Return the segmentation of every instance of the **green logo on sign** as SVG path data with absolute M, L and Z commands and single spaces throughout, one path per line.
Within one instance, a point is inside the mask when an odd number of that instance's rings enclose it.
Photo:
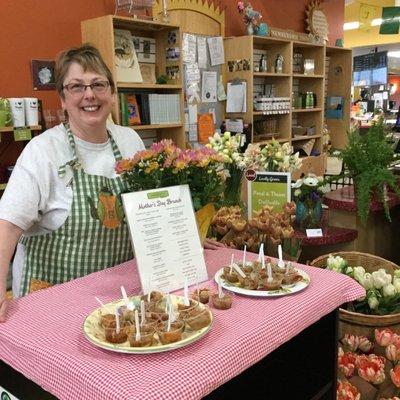
M 2 392 L 1 395 L 1 400 L 11 400 L 10 396 L 5 392 Z
M 163 190 L 163 191 L 154 192 L 150 193 L 147 194 L 148 199 L 152 199 L 168 197 L 169 193 L 167 190 Z

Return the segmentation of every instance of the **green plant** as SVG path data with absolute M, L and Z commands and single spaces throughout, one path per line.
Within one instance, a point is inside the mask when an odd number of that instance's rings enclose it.
M 348 136 L 348 144 L 342 151 L 341 155 L 345 165 L 354 181 L 358 215 L 363 223 L 366 223 L 369 213 L 370 206 L 373 194 L 376 194 L 377 198 L 383 205 L 388 220 L 391 221 L 389 209 L 386 196 L 386 191 L 389 187 L 400 197 L 400 190 L 398 186 L 396 177 L 392 171 L 388 169 L 395 159 L 393 147 L 388 140 L 382 118 L 373 124 L 366 134 L 362 135 L 357 131 L 351 131 Z

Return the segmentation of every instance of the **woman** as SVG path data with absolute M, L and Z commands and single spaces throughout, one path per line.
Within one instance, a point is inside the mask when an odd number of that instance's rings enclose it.
M 63 282 L 121 263 L 133 257 L 127 226 L 123 219 L 123 210 L 118 195 L 126 189 L 123 180 L 115 174 L 114 165 L 118 159 L 131 157 L 135 152 L 145 149 L 142 140 L 132 129 L 115 125 L 107 121 L 115 100 L 116 90 L 112 75 L 96 48 L 88 44 L 62 52 L 57 60 L 55 73 L 57 90 L 60 96 L 62 107 L 68 116 L 68 122 L 50 129 L 30 141 L 19 158 L 0 203 L 0 322 L 5 321 L 7 304 L 6 295 L 6 284 L 9 265 L 16 246 L 16 252 L 13 264 L 13 295 L 18 298 L 37 288 Z M 206 247 L 215 248 L 220 245 L 207 241 Z
M 19 158 L 0 204 L 0 319 L 5 320 L 6 278 L 9 264 L 16 245 L 17 249 L 13 266 L 13 296 L 24 296 L 38 284 L 43 286 L 43 282 L 60 283 L 123 262 L 133 257 L 126 224 L 122 222 L 122 210 L 118 195 L 125 189 L 123 180 L 114 173 L 115 161 L 144 149 L 143 141 L 133 130 L 106 122 L 115 101 L 115 85 L 110 71 L 95 48 L 89 45 L 61 52 L 56 64 L 56 86 L 61 99 L 62 107 L 68 116 L 68 123 L 54 127 L 30 141 Z

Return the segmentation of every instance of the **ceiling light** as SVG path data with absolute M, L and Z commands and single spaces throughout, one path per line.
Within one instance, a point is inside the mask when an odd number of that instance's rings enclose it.
M 357 21 L 352 21 L 354 22 L 350 22 L 344 23 L 343 28 L 345 31 L 350 30 L 354 30 L 359 28 L 360 27 L 360 23 Z M 382 23 L 382 18 L 376 18 L 378 19 L 373 19 L 371 22 L 371 26 L 380 26 Z
M 346 32 L 346 30 L 351 30 L 358 29 L 360 24 L 358 21 L 353 21 L 355 22 L 350 22 L 344 23 L 343 28 Z

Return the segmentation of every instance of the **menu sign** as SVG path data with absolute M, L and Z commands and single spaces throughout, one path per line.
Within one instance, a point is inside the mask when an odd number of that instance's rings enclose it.
M 182 288 L 186 277 L 189 285 L 208 279 L 207 271 L 197 227 L 188 185 L 183 185 L 122 194 L 122 198 L 126 217 L 129 228 L 139 272 L 142 288 L 144 292 L 155 289 L 165 292 L 170 292 Z
M 274 211 L 281 211 L 283 206 L 286 202 L 290 202 L 291 194 L 291 177 L 290 173 L 270 172 L 263 172 L 247 171 L 246 173 L 248 192 L 248 219 L 252 218 L 264 205 L 273 206 Z

